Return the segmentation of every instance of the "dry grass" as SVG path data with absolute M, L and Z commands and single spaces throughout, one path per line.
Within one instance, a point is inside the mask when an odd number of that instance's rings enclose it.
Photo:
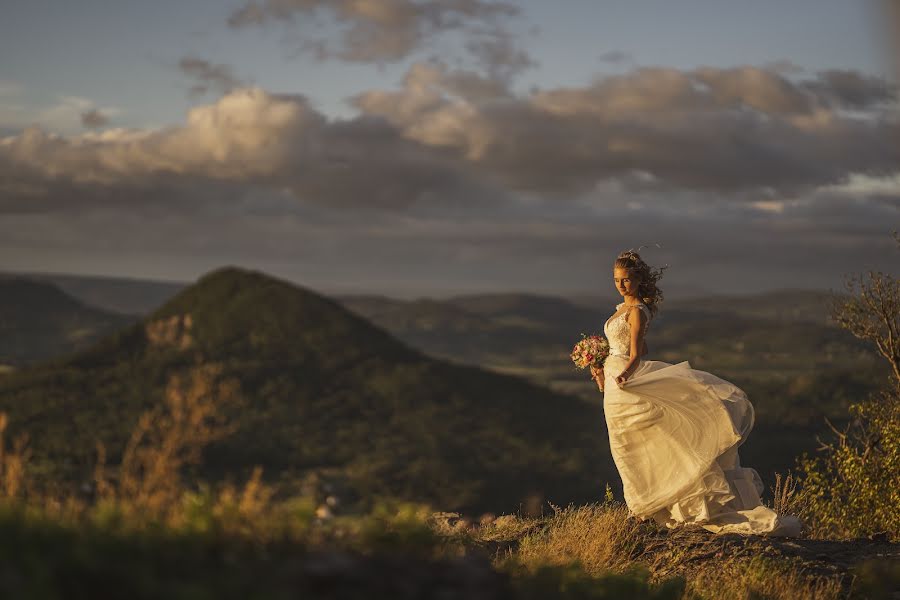
M 634 550 L 634 545 L 639 539 L 638 531 L 643 525 L 636 519 L 629 519 L 627 506 L 615 504 L 595 504 L 564 509 L 554 507 L 555 513 L 547 519 L 543 528 L 527 534 L 521 539 L 516 555 L 523 564 L 536 567 L 540 565 L 562 565 L 578 562 L 588 574 L 597 575 L 610 571 L 620 572 L 625 570 L 635 562 L 629 558 Z
M 624 504 L 609 501 L 590 505 L 555 509 L 555 513 L 543 519 L 516 522 L 516 517 L 504 516 L 504 527 L 508 532 L 525 531 L 517 546 L 494 558 L 498 569 L 510 563 L 521 564 L 534 574 L 546 566 L 562 567 L 576 565 L 592 576 L 602 577 L 610 573 L 626 573 L 646 569 L 650 574 L 650 581 L 659 583 L 674 576 L 684 577 L 686 585 L 683 597 L 687 600 L 708 599 L 713 600 L 763 598 L 778 600 L 829 600 L 841 598 L 843 594 L 839 578 L 805 574 L 794 559 L 756 555 L 733 556 L 727 552 L 718 551 L 715 544 L 697 545 L 697 539 L 663 534 L 655 524 L 628 517 L 629 511 Z M 496 535 L 491 527 L 482 527 L 483 533 L 472 533 L 478 539 L 490 539 Z M 791 481 L 778 479 L 779 490 L 791 490 Z
M 97 441 L 97 460 L 93 475 L 93 498 L 87 498 L 73 489 L 63 489 L 44 486 L 39 493 L 29 477 L 27 466 L 31 453 L 27 446 L 27 435 L 20 435 L 9 449 L 4 439 L 7 417 L 0 412 L 0 500 L 52 517 L 72 522 L 99 521 L 128 529 L 142 529 L 162 524 L 175 528 L 186 526 L 206 528 L 211 526 L 210 517 L 223 530 L 271 529 L 275 511 L 272 501 L 277 489 L 262 482 L 262 468 L 257 466 L 242 488 L 228 482 L 213 490 L 202 484 L 200 492 L 187 490 L 182 473 L 185 466 L 200 463 L 205 446 L 232 433 L 236 427 L 223 419 L 222 408 L 240 401 L 236 381 L 221 378 L 221 367 L 206 363 L 169 379 L 163 404 L 141 414 L 124 449 L 120 465 L 108 466 L 106 447 Z M 282 512 L 296 510 L 296 503 L 281 506 Z M 197 520 L 198 513 L 204 513 L 204 519 Z
M 207 533 L 264 544 L 291 540 L 305 547 L 339 545 L 358 547 L 379 545 L 425 548 L 441 541 L 425 522 L 432 508 L 412 503 L 377 502 L 372 514 L 320 517 L 313 496 L 291 495 L 275 500 L 285 490 L 263 482 L 263 468 L 257 465 L 242 486 L 228 481 L 213 486 L 203 481 L 188 485 L 184 478 L 184 467 L 201 462 L 204 447 L 232 433 L 236 427 L 223 418 L 223 406 L 240 406 L 237 382 L 222 378 L 219 366 L 207 364 L 194 367 L 170 378 L 163 403 L 140 415 L 117 465 L 107 465 L 107 449 L 99 442 L 91 496 L 79 490 L 53 485 L 32 486 L 29 478 L 27 436 L 20 435 L 10 449 L 3 439 L 7 418 L 0 412 L 0 508 L 12 508 L 19 514 L 53 521 L 79 531 L 83 525 L 98 526 L 105 531 L 127 533 L 156 532 Z
M 25 492 L 30 491 L 30 482 L 26 476 L 26 466 L 31 455 L 31 451 L 27 448 L 28 438 L 27 434 L 20 434 L 13 442 L 12 447 L 8 449 L 4 438 L 8 420 L 8 416 L 0 411 L 0 498 L 7 500 L 19 498 Z
M 701 569 L 688 580 L 688 586 L 685 593 L 685 600 L 706 599 L 750 600 L 757 598 L 764 598 L 768 600 L 836 600 L 844 596 L 839 582 L 833 578 L 815 577 L 804 575 L 782 559 L 778 560 L 766 557 L 758 556 L 748 560 L 731 558 L 707 562 Z
M 541 519 L 530 517 L 516 517 L 509 515 L 504 515 L 493 520 L 489 523 L 479 529 L 478 536 L 479 540 L 491 542 L 513 540 L 521 539 L 526 533 L 532 530 L 541 523 Z
M 127 443 L 115 479 L 111 478 L 106 466 L 106 453 L 102 443 L 97 445 L 98 460 L 94 472 L 94 485 L 100 502 L 117 504 L 121 509 L 176 524 L 182 512 L 181 501 L 185 489 L 180 474 L 186 465 L 200 463 L 203 449 L 210 443 L 228 436 L 236 428 L 222 418 L 221 405 L 237 402 L 237 382 L 218 379 L 222 369 L 216 365 L 202 365 L 191 370 L 186 378 L 176 375 L 171 378 L 167 387 L 164 404 L 142 414 Z M 260 488 L 258 473 L 247 485 L 256 490 Z M 234 490 L 224 490 L 229 497 L 235 494 Z
M 773 505 L 770 507 L 779 514 L 786 515 L 800 515 L 801 509 L 798 491 L 798 482 L 790 471 L 784 478 L 781 473 L 775 473 L 776 482 L 773 490 Z

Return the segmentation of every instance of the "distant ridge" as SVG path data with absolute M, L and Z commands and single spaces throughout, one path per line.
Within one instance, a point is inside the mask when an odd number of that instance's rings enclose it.
M 35 281 L 51 283 L 87 305 L 108 311 L 132 315 L 146 314 L 159 307 L 190 283 L 112 276 L 79 275 L 51 273 L 0 273 L 0 278 L 6 277 L 23 278 Z
M 192 283 L 116 276 L 78 275 L 71 274 L 14 272 L 0 273 L 0 279 L 7 278 L 27 279 L 52 283 L 73 297 L 88 305 L 110 311 L 136 315 L 149 314 Z M 542 302 L 549 308 L 555 304 L 604 311 L 621 301 L 621 297 L 612 288 L 608 294 L 540 294 L 524 292 L 510 292 L 459 294 L 444 298 L 421 297 L 415 300 L 400 299 L 380 294 L 336 294 L 332 296 L 343 303 L 365 305 L 369 311 L 380 301 L 386 309 L 389 305 L 412 304 L 443 306 L 454 305 L 473 314 L 495 312 L 501 308 L 523 305 L 535 308 Z M 829 295 L 830 291 L 795 289 L 773 290 L 752 294 L 717 294 L 713 292 L 698 292 L 695 287 L 673 287 L 670 283 L 666 288 L 666 306 L 684 308 L 706 305 L 711 301 L 721 306 L 732 306 L 749 314 L 761 308 L 769 315 L 778 303 L 797 312 L 800 307 L 815 307 L 817 320 L 823 309 L 823 299 Z M 536 314 L 529 311 L 530 317 Z
M 133 322 L 133 318 L 87 306 L 52 284 L 6 275 L 0 277 L 0 364 L 15 365 L 25 365 L 53 356 L 65 355 L 86 347 L 102 336 Z

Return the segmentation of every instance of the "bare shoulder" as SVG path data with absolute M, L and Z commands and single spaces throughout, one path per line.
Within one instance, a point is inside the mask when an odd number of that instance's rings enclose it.
M 640 304 L 630 308 L 640 308 L 637 310 L 633 310 L 629 309 L 629 313 L 626 319 L 630 322 L 644 324 L 650 317 L 649 309 L 645 304 Z

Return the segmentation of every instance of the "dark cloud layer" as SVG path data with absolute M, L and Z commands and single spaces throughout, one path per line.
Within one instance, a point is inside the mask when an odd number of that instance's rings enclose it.
M 290 190 L 300 202 L 396 211 L 421 203 L 438 205 L 500 201 L 508 194 L 522 193 L 557 199 L 585 193 L 613 178 L 632 187 L 666 193 L 675 190 L 716 193 L 733 199 L 798 194 L 847 180 L 851 175 L 890 176 L 900 172 L 900 124 L 895 110 L 877 109 L 895 90 L 872 79 L 828 72 L 798 83 L 771 72 L 755 68 L 679 70 L 641 69 L 582 87 L 538 91 L 519 97 L 497 80 L 432 62 L 413 65 L 400 90 L 363 92 L 353 100 L 361 115 L 353 119 L 332 120 L 315 110 L 303 95 L 270 93 L 257 87 L 234 89 L 212 104 L 192 108 L 184 125 L 149 131 L 116 129 L 69 138 L 46 133 L 35 127 L 0 142 L 0 170 L 4 175 L 0 210 L 51 210 L 61 201 L 47 190 L 63 186 L 100 189 L 91 195 L 109 199 L 118 185 L 132 196 L 135 189 L 207 181 Z M 864 117 L 844 112 L 834 105 L 871 108 Z
M 440 147 L 463 158 L 478 169 L 500 177 L 511 187 L 548 194 L 568 194 L 589 188 L 602 179 L 639 169 L 668 186 L 735 192 L 746 189 L 774 188 L 790 193 L 842 180 L 854 172 L 882 175 L 896 172 L 900 166 L 900 128 L 895 105 L 862 117 L 845 114 L 841 108 L 874 107 L 889 98 L 897 102 L 896 89 L 872 79 L 827 72 L 810 81 L 795 82 L 779 74 L 758 68 L 676 70 L 650 67 L 598 80 L 589 86 L 539 91 L 527 97 L 506 97 L 499 101 L 475 99 L 458 85 L 459 74 L 438 65 L 418 65 L 411 70 L 401 91 L 371 91 L 357 96 L 354 104 L 365 113 L 382 115 L 411 138 L 429 146 Z
M 673 297 L 711 292 L 748 292 L 782 287 L 817 288 L 840 287 L 842 274 L 873 267 L 896 273 L 896 252 L 884 224 L 897 222 L 898 209 L 846 197 L 798 203 L 779 214 L 742 205 L 711 210 L 707 202 L 684 203 L 679 214 L 657 211 L 651 203 L 638 208 L 625 197 L 613 201 L 555 211 L 551 204 L 493 216 L 471 211 L 453 216 L 434 216 L 422 208 L 399 213 L 374 213 L 361 218 L 316 207 L 295 207 L 290 196 L 259 190 L 231 200 L 234 205 L 268 206 L 271 211 L 212 210 L 189 220 L 177 212 L 149 215 L 106 210 L 75 213 L 63 220 L 52 214 L 8 215 L 0 223 L 0 239 L 4 239 L 0 268 L 35 268 L 79 271 L 78 265 L 91 265 L 92 271 L 127 274 L 186 279 L 225 263 L 241 264 L 276 273 L 322 290 L 379 292 L 394 296 L 465 291 L 527 290 L 551 293 L 586 292 L 612 294 L 611 260 L 620 250 L 659 241 L 661 248 L 648 247 L 641 253 L 653 264 L 670 264 L 664 287 Z
M 898 86 L 875 76 L 867 76 L 851 70 L 825 70 L 819 74 L 818 81 L 809 82 L 805 85 L 824 100 L 830 99 L 833 106 L 840 108 L 864 110 L 880 103 L 889 103 L 897 100 L 898 94 Z
M 256 87 L 236 87 L 214 102 L 191 109 L 184 124 L 151 130 L 110 129 L 66 137 L 33 127 L 0 140 L 0 268 L 33 268 L 38 263 L 69 271 L 78 260 L 92 263 L 96 272 L 122 273 L 128 264 L 142 265 L 146 275 L 188 278 L 226 262 L 245 264 L 322 286 L 388 291 L 523 289 L 596 291 L 605 279 L 607 258 L 624 248 L 660 241 L 664 250 L 649 253 L 677 267 L 681 283 L 699 289 L 709 280 L 729 292 L 776 287 L 826 287 L 865 264 L 883 268 L 896 263 L 887 229 L 900 221 L 900 168 L 895 87 L 861 74 L 830 71 L 796 79 L 769 68 L 640 69 L 580 86 L 515 94 L 505 80 L 432 62 L 413 65 L 399 89 L 367 91 L 353 98 L 360 115 L 351 119 L 331 119 L 316 110 L 303 95 L 271 93 Z M 194 72 L 214 80 L 215 68 L 199 62 Z

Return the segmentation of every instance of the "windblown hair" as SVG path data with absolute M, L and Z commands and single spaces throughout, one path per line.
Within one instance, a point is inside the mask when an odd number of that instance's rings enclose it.
M 652 315 L 657 315 L 659 303 L 663 301 L 663 291 L 658 287 L 658 282 L 668 265 L 662 267 L 658 269 L 653 269 L 641 258 L 637 252 L 630 250 L 626 250 L 618 255 L 614 264 L 614 268 L 626 269 L 630 275 L 638 277 L 641 281 L 638 287 L 639 298 L 650 308 Z

